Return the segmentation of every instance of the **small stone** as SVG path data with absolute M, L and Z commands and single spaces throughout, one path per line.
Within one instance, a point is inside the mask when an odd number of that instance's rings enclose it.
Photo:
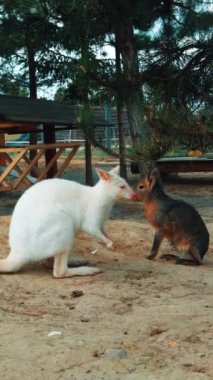
M 92 251 L 91 249 L 91 254 L 96 255 L 98 251 L 98 249 L 93 249 Z
M 70 305 L 69 308 L 70 310 L 74 310 L 75 309 L 75 305 Z
M 122 359 L 127 357 L 128 355 L 127 351 L 124 349 L 112 348 L 114 349 L 106 349 L 104 353 L 107 356 L 112 359 Z
M 85 323 L 90 321 L 91 320 L 87 317 L 81 317 L 80 321 L 82 322 L 86 322 Z
M 153 326 L 149 332 L 149 336 L 152 336 L 150 337 L 161 334 L 167 331 L 167 329 L 163 327 L 157 326 Z
M 199 336 L 195 335 L 191 335 L 185 338 L 186 343 L 187 342 L 194 343 L 199 343 L 201 342 L 201 338 Z
M 67 295 L 61 294 L 60 293 L 59 298 L 63 299 L 67 297 L 65 296 Z
M 62 333 L 61 331 L 53 330 L 55 331 L 50 331 L 52 332 L 48 333 L 48 337 L 60 336 Z
M 188 367 L 192 367 L 194 365 L 191 363 L 185 363 L 184 362 L 183 367 L 188 368 Z
M 82 290 L 74 290 L 71 292 L 71 296 L 74 298 L 80 297 L 84 294 Z
M 67 306 L 70 310 L 74 310 L 75 309 L 75 305 L 69 302 L 65 302 L 65 306 Z
M 96 348 L 94 351 L 93 349 L 92 355 L 93 357 L 97 357 L 97 358 L 102 356 L 104 353 L 103 351 L 98 351 Z

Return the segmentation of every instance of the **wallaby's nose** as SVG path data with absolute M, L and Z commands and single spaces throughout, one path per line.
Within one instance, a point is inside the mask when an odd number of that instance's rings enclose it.
M 131 199 L 134 200 L 138 201 L 139 199 L 136 193 L 133 193 Z

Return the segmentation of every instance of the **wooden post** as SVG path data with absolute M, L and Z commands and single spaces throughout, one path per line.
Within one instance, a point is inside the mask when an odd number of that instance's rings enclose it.
M 44 130 L 44 143 L 47 144 L 54 144 L 55 142 L 55 125 L 48 125 L 44 124 L 43 126 Z M 46 167 L 52 159 L 56 153 L 56 149 L 49 149 L 45 151 L 45 157 Z M 46 176 L 48 178 L 53 178 L 57 171 L 57 162 L 55 162 L 55 163 L 50 169 L 47 173 Z
M 5 167 L 6 165 L 6 160 L 3 152 L 2 154 L 1 152 L 0 157 L 0 166 L 1 166 Z M 0 133 L 0 147 L 5 147 L 5 137 L 3 133 Z
M 86 185 L 93 186 L 94 184 L 93 176 L 92 165 L 92 154 L 91 145 L 89 140 L 85 135 L 85 160 L 86 172 L 86 176 L 85 181 Z

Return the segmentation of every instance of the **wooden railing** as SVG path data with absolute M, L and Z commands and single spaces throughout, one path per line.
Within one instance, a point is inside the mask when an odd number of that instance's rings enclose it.
M 54 144 L 46 144 L 30 145 L 22 147 L 6 147 L 0 148 L 0 156 L 4 158 L 5 166 L 1 166 L 0 183 L 0 191 L 17 190 L 22 190 L 28 188 L 33 184 L 46 178 L 53 178 L 60 177 L 63 172 L 66 168 L 77 152 L 81 144 L 73 143 L 56 143 Z M 33 150 L 36 152 L 35 156 L 31 161 L 29 158 L 29 152 Z

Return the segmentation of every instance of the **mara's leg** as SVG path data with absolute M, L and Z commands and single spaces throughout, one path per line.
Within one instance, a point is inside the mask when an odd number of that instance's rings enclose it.
M 183 265 L 200 265 L 202 264 L 202 260 L 200 255 L 196 247 L 191 247 L 188 252 L 184 253 L 184 255 L 180 257 L 177 258 L 176 263 L 176 264 Z
M 202 258 L 201 258 L 199 250 L 195 247 L 191 247 L 189 251 L 189 253 L 197 264 L 197 265 L 201 265 L 202 263 Z
M 26 260 L 24 260 L 22 256 L 12 251 L 11 251 L 7 258 L 5 259 L 0 260 L 0 273 L 14 273 L 19 271 L 23 266 L 26 262 Z
M 160 232 L 156 232 L 154 238 L 152 247 L 151 252 L 147 258 L 147 259 L 152 260 L 154 260 L 157 254 L 160 247 L 160 245 L 163 239 L 163 234 Z
M 68 253 L 66 252 L 62 252 L 64 253 L 57 254 L 54 258 L 53 277 L 56 278 L 64 278 L 68 277 L 79 276 L 94 275 L 102 272 L 99 268 L 91 267 L 84 267 L 84 266 L 77 268 L 68 268 L 67 261 L 68 257 Z

